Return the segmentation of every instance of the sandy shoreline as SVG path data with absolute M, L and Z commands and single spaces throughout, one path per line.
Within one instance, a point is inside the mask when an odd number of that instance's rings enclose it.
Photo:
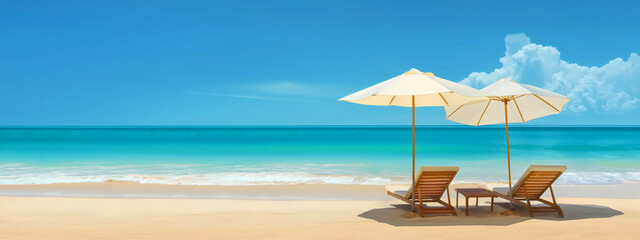
M 272 185 L 234 186 L 204 185 L 206 186 L 187 185 L 144 184 L 131 182 L 107 182 L 105 183 L 68 183 L 33 185 L 0 185 L 0 196 L 26 196 L 49 197 L 88 197 L 111 198 L 182 198 L 197 199 L 201 198 L 210 199 L 251 199 L 274 200 L 386 200 L 384 186 L 378 185 L 355 185 L 331 184 Z
M 640 232 L 640 200 L 618 199 L 562 198 L 558 199 L 567 217 L 562 219 L 552 215 L 530 218 L 522 211 L 520 216 L 502 216 L 498 214 L 500 207 L 491 213 L 483 202 L 480 208 L 471 208 L 471 216 L 442 216 L 422 218 L 402 218 L 405 209 L 387 205 L 385 201 L 338 201 L 298 200 L 285 201 L 271 200 L 173 199 L 61 198 L 45 197 L 0 197 L 0 239 L 328 239 L 470 239 L 515 239 L 635 239 Z
M 253 186 L 238 187 L 224 186 L 176 186 L 123 183 L 99 183 L 91 184 L 0 186 L 0 192 L 22 191 L 32 193 L 45 190 L 51 193 L 56 191 L 79 192 L 92 189 L 103 194 L 120 194 L 141 191 L 154 194 L 182 192 L 185 197 L 160 198 L 92 197 L 34 197 L 0 196 L 0 239 L 366 239 L 488 239 L 605 239 L 636 239 L 640 231 L 640 198 L 630 199 L 599 198 L 597 192 L 606 188 L 614 188 L 608 194 L 631 190 L 625 194 L 637 194 L 640 184 L 631 183 L 613 186 L 558 186 L 556 192 L 559 202 L 565 213 L 565 218 L 541 214 L 532 220 L 523 209 L 518 209 L 518 216 L 503 216 L 498 213 L 506 207 L 506 202 L 497 203 L 495 212 L 490 212 L 487 201 L 481 199 L 479 208 L 471 207 L 469 216 L 464 216 L 464 208 L 458 208 L 458 216 L 434 216 L 423 218 L 405 218 L 406 206 L 384 195 L 384 186 L 328 185 Z M 187 197 L 213 191 L 238 194 L 248 199 L 217 199 L 208 195 L 200 199 Z M 258 196 L 271 196 L 275 194 L 290 196 L 301 196 L 307 200 L 283 199 L 279 200 L 249 199 Z M 350 196 L 351 200 L 321 200 L 312 198 L 327 195 Z M 595 197 L 585 198 L 571 196 L 590 194 Z
M 203 186 L 189 185 L 144 184 L 132 182 L 103 182 L 99 183 L 70 183 L 19 185 L 0 185 L 0 196 L 26 196 L 49 197 L 87 197 L 110 198 L 196 198 L 219 199 L 251 199 L 274 200 L 383 200 L 388 199 L 386 193 L 385 186 L 379 185 L 316 184 L 276 185 L 230 186 L 208 185 Z M 558 197 L 583 198 L 640 199 L 640 182 L 626 182 L 621 184 L 611 185 L 554 185 L 555 192 Z M 469 184 L 463 183 L 451 184 L 451 190 L 457 186 L 474 185 L 485 185 L 475 183 Z M 407 185 L 400 188 L 407 188 Z

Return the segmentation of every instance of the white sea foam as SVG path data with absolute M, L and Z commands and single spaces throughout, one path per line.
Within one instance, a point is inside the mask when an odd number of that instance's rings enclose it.
M 348 184 L 369 185 L 408 184 L 410 180 L 402 173 L 369 173 L 364 170 L 362 165 L 319 164 L 287 165 L 244 165 L 212 167 L 203 168 L 195 165 L 158 165 L 136 166 L 92 166 L 56 167 L 29 166 L 13 164 L 1 164 L 0 169 L 0 185 L 71 183 L 120 181 L 143 183 L 184 185 L 280 185 L 303 184 Z M 584 185 L 617 184 L 627 181 L 640 181 L 640 172 L 592 172 L 568 171 L 559 178 L 557 183 L 567 185 Z M 483 176 L 467 176 L 463 172 L 456 178 L 456 182 L 482 182 L 503 181 L 507 180 L 502 176 L 487 175 Z
M 273 172 L 251 173 L 243 173 L 233 172 L 231 173 L 224 173 L 189 175 L 143 175 L 133 174 L 118 176 L 109 175 L 103 176 L 62 176 L 58 175 L 54 176 L 29 175 L 23 176 L 0 176 L 0 185 L 29 184 L 73 183 L 92 182 L 100 182 L 121 181 L 143 183 L 185 185 L 280 185 L 303 184 L 347 184 L 370 185 L 382 185 L 398 183 L 390 178 L 367 176 L 350 176 L 328 175 L 315 175 L 307 173 L 277 173 Z
M 557 180 L 559 184 L 572 185 L 595 185 L 614 184 L 618 184 L 627 181 L 640 181 L 640 172 L 566 172 Z

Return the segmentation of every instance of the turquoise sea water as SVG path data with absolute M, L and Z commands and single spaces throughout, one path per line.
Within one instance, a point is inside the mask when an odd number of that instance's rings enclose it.
M 34 184 L 70 182 L 134 181 L 144 183 L 211 185 L 297 184 L 303 183 L 372 184 L 409 183 L 411 168 L 411 130 L 409 126 L 381 127 L 303 127 L 102 127 L 0 128 L 0 184 Z M 555 127 L 510 127 L 510 137 L 513 175 L 517 177 L 531 164 L 562 164 L 568 166 L 568 171 L 558 180 L 564 184 L 608 184 L 640 180 L 640 127 L 576 127 L 559 126 Z M 424 126 L 417 128 L 417 165 L 444 165 L 461 166 L 461 171 L 455 180 L 480 182 L 507 180 L 505 131 L 503 127 Z

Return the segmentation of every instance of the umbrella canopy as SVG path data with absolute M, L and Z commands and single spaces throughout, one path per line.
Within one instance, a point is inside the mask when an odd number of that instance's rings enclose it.
M 433 74 L 428 72 L 424 73 L 416 69 L 413 69 L 403 74 L 372 86 L 342 98 L 338 100 L 368 105 L 387 106 L 395 106 L 412 107 L 413 158 L 412 165 L 412 185 L 415 180 L 415 106 L 442 106 L 466 104 L 472 102 L 482 101 L 487 99 L 486 94 L 481 91 L 447 80 L 437 77 Z M 412 211 L 415 206 L 412 204 Z
M 473 88 L 444 79 L 437 77 L 432 73 L 428 72 L 424 73 L 414 68 L 403 74 L 372 86 L 342 98 L 338 100 L 368 105 L 387 106 L 397 106 L 412 107 L 414 103 L 413 99 L 415 96 L 415 106 L 437 106 L 460 105 L 475 101 L 479 101 L 486 100 L 486 94 Z
M 482 89 L 489 98 L 481 102 L 474 102 L 457 106 L 445 106 L 446 115 L 448 120 L 468 125 L 472 125 L 476 126 L 480 125 L 499 124 L 505 123 L 505 100 L 506 104 L 507 119 L 509 123 L 523 123 L 537 118 L 560 113 L 570 98 L 547 90 L 529 85 L 516 82 L 508 78 L 504 78 Z
M 529 85 L 518 83 L 508 78 L 504 78 L 482 89 L 489 98 L 481 102 L 474 102 L 457 106 L 445 106 L 446 115 L 448 120 L 468 125 L 474 126 L 505 123 L 508 160 L 509 188 L 510 199 L 511 198 L 511 192 L 510 153 L 509 148 L 508 123 L 522 123 L 534 119 L 554 114 L 559 114 L 570 98 L 550 91 Z M 510 201 L 511 208 L 513 209 L 512 202 Z

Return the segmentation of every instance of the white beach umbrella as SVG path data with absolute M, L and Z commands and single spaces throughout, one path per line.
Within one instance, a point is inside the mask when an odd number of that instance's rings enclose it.
M 446 115 L 448 120 L 468 125 L 474 126 L 505 123 L 507 144 L 509 184 L 509 194 L 511 199 L 511 184 L 510 161 L 508 129 L 508 123 L 523 123 L 538 118 L 559 113 L 571 98 L 544 89 L 525 84 L 518 83 L 508 78 L 504 78 L 482 89 L 489 98 L 483 101 L 464 104 L 457 106 L 445 106 Z M 512 201 L 510 205 L 513 210 Z
M 424 73 L 414 68 L 403 74 L 372 86 L 342 98 L 338 100 L 368 105 L 387 106 L 399 106 L 408 107 L 462 105 L 473 101 L 486 100 L 484 93 L 480 91 L 470 87 L 437 77 L 433 73 L 427 72 Z
M 476 101 L 482 101 L 487 99 L 486 94 L 470 87 L 437 77 L 433 74 L 428 72 L 424 73 L 416 69 L 413 69 L 403 74 L 372 86 L 342 98 L 338 100 L 368 105 L 412 107 L 413 158 L 412 163 L 412 185 L 415 180 L 415 107 L 426 106 L 439 106 L 460 105 Z

